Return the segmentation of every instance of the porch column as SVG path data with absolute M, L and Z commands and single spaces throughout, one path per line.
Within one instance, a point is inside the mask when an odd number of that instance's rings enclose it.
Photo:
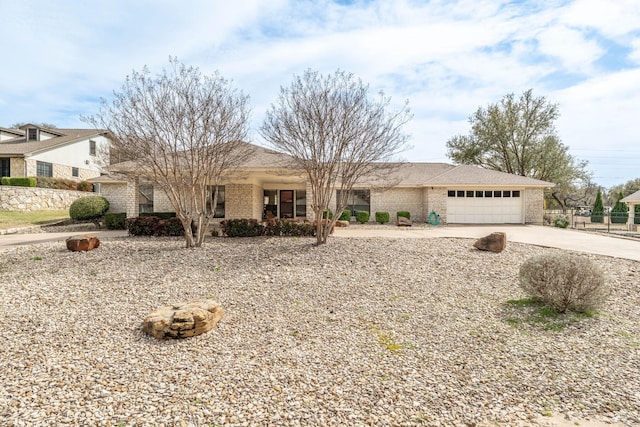
M 126 214 L 127 218 L 130 218 L 139 216 L 138 191 L 139 193 L 139 182 L 138 177 L 134 176 L 135 177 L 128 177 L 127 181 L 126 196 Z
M 635 223 L 634 225 L 635 212 L 635 208 L 636 204 L 632 202 L 628 202 L 629 211 L 628 209 L 629 214 L 628 216 L 627 227 L 628 231 L 634 231 Z

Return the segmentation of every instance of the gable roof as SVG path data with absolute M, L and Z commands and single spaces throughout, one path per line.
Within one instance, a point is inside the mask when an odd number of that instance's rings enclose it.
M 629 203 L 640 203 L 640 190 L 637 191 L 621 199 L 622 202 Z
M 27 141 L 24 133 L 21 137 L 0 141 L 0 155 L 15 155 L 17 156 L 32 155 L 39 152 L 46 151 L 80 140 L 102 135 L 107 132 L 103 130 L 87 129 L 56 129 L 55 131 L 42 128 L 43 131 L 54 134 L 59 134 L 59 136 L 37 141 Z
M 15 137 L 23 136 L 25 132 L 24 130 L 12 128 L 8 128 L 0 127 L 0 132 L 4 133 L 8 133 L 17 136 Z
M 358 185 L 405 187 L 414 187 L 477 186 L 531 187 L 544 188 L 556 186 L 554 183 L 508 173 L 486 169 L 477 166 L 467 165 L 453 165 L 445 163 L 407 163 L 387 163 L 389 170 L 383 171 L 384 167 L 377 173 L 366 176 L 359 180 Z M 236 169 L 246 172 L 271 170 L 271 174 L 278 169 L 287 169 L 290 173 L 301 172 L 294 162 L 292 157 L 287 154 L 249 143 L 245 143 L 252 152 L 242 164 Z M 137 164 L 133 161 L 127 161 L 109 166 L 107 169 L 113 172 L 124 172 L 137 170 Z

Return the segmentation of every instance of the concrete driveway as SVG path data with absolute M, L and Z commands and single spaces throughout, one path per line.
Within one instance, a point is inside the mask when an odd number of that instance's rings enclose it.
M 429 228 L 421 227 L 401 227 L 391 226 L 385 227 L 375 226 L 371 227 L 363 226 L 336 228 L 334 233 L 335 237 L 376 237 L 399 238 L 432 238 L 445 237 L 468 238 L 479 238 L 494 232 L 505 232 L 507 236 L 507 242 L 516 242 L 577 251 L 622 258 L 640 261 L 640 239 L 618 237 L 613 235 L 608 235 L 546 226 L 524 225 L 484 225 L 482 226 L 446 226 Z

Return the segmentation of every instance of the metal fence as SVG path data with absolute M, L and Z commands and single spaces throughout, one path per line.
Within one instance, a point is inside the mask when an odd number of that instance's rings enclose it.
M 623 233 L 637 233 L 640 228 L 640 213 L 636 213 L 632 224 L 628 224 L 628 215 L 633 215 L 633 211 L 626 215 L 614 212 L 607 212 L 599 218 L 595 216 L 591 216 L 589 212 L 582 210 L 567 209 L 566 211 L 560 210 L 545 210 L 544 223 L 546 225 L 554 226 L 554 220 L 559 216 L 565 217 L 568 221 L 568 227 L 593 231 Z

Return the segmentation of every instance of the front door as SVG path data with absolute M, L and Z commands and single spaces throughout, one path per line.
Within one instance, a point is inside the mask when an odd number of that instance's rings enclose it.
M 294 218 L 294 190 L 280 190 L 280 218 Z

